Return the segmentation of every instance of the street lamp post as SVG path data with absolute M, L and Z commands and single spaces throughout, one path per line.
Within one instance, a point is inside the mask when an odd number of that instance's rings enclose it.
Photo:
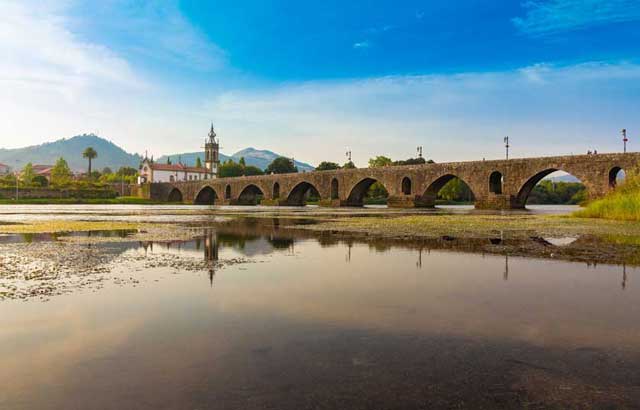
M 627 151 L 627 144 L 628 140 L 627 136 L 626 129 L 623 129 L 621 132 L 621 133 L 623 137 L 623 146 L 624 144 L 623 152 L 626 153 Z
M 417 152 L 418 158 L 422 158 L 423 154 L 423 148 L 422 146 L 418 146 L 417 148 Z
M 16 165 L 15 171 L 14 173 L 16 181 L 16 190 L 15 201 L 17 202 L 19 199 L 19 160 L 17 160 L 15 161 Z
M 507 136 L 503 138 L 505 139 L 504 140 L 506 152 L 506 160 L 510 159 L 509 158 L 509 146 L 510 148 L 509 141 L 509 137 Z
M 351 150 L 347 149 L 347 152 L 345 153 L 347 158 L 348 162 L 351 162 L 352 158 L 352 154 Z

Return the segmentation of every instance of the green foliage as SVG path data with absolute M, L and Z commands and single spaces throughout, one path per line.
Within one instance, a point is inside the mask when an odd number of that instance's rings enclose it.
M 586 199 L 586 193 L 584 185 L 582 183 L 572 182 L 554 182 L 550 180 L 544 180 L 537 184 L 530 194 L 527 203 L 532 204 L 578 204 Z
M 297 167 L 296 167 L 291 159 L 284 157 L 279 157 L 274 159 L 265 170 L 265 174 L 269 174 L 273 173 L 276 174 L 297 173 L 298 171 Z
M 377 199 L 388 198 L 388 192 L 382 184 L 378 182 L 376 182 L 371 185 L 366 194 L 366 198 L 371 199 Z
M 203 167 L 202 162 L 200 157 L 197 157 L 196 160 L 195 167 L 200 168 L 202 168 Z
M 632 221 L 640 221 L 640 174 L 638 171 L 626 172 L 625 180 L 613 191 L 603 198 L 592 202 L 584 209 L 576 212 L 573 216 L 589 218 L 598 218 L 619 220 Z
M 51 181 L 52 185 L 57 186 L 65 186 L 70 184 L 71 180 L 72 174 L 67 162 L 64 158 L 60 157 L 56 162 L 54 166 L 51 171 Z
M 84 158 L 88 159 L 88 171 L 87 175 L 91 178 L 92 170 L 92 160 L 96 158 L 98 155 L 94 148 L 92 147 L 87 147 L 83 152 L 82 154 L 83 158 Z
M 21 177 L 22 181 L 22 183 L 26 186 L 32 186 L 35 175 L 33 168 L 32 162 L 28 162 L 25 166 L 22 171 Z
M 242 167 L 246 167 L 246 165 L 245 158 L 243 157 L 241 157 L 239 161 L 239 163 Z
M 242 176 L 244 171 L 243 167 L 239 164 L 230 159 L 225 162 L 219 166 L 218 172 L 218 176 L 222 178 L 233 177 L 237 177 Z
M 393 165 L 393 161 L 389 158 L 384 156 L 378 156 L 370 159 L 368 164 L 370 168 L 381 167 Z
M 431 164 L 435 163 L 432 159 L 428 160 L 428 161 L 421 157 L 419 158 L 410 158 L 406 160 L 401 160 L 395 161 L 394 160 L 393 165 L 418 165 L 427 164 L 425 163 Z
M 244 167 L 244 172 L 242 173 L 246 176 L 259 175 L 263 175 L 264 173 L 261 169 L 255 166 L 250 165 Z
M 47 187 L 49 184 L 49 182 L 45 176 L 41 175 L 35 175 L 32 181 L 32 185 L 35 187 Z
M 167 162 L 166 160 L 167 165 L 172 165 L 171 157 L 167 157 Z
M 113 173 L 112 169 L 108 167 L 104 167 L 101 172 L 103 174 L 109 174 Z
M 352 161 L 348 161 L 341 167 L 344 169 L 355 169 L 357 168 L 353 162 Z
M 340 165 L 336 163 L 333 162 L 323 161 L 314 169 L 317 171 L 323 171 L 340 169 Z
M 442 188 L 438 193 L 438 198 L 446 201 L 459 202 L 467 202 L 473 200 L 473 194 L 468 185 L 458 178 L 453 178 L 445 184 Z

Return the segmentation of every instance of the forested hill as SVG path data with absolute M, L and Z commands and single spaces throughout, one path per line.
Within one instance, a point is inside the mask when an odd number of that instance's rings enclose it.
M 260 150 L 250 147 L 237 152 L 230 156 L 230 157 L 221 153 L 220 156 L 220 161 L 223 162 L 229 159 L 233 159 L 236 163 L 242 158 L 244 158 L 247 165 L 255 166 L 263 170 L 276 158 L 283 156 L 268 150 Z M 202 162 L 204 159 L 204 152 L 189 152 L 191 153 L 174 154 L 167 156 L 163 156 L 157 159 L 158 162 L 165 163 L 169 158 L 173 163 L 177 163 L 179 161 L 187 165 L 195 165 L 197 157 L 200 157 Z M 294 160 L 295 164 L 299 171 L 311 171 L 315 168 L 310 164 Z
M 57 158 L 61 157 L 65 158 L 73 170 L 84 170 L 87 166 L 87 160 L 82 156 L 82 152 L 88 147 L 93 147 L 99 155 L 93 161 L 93 169 L 98 170 L 107 167 L 114 169 L 124 166 L 138 167 L 141 159 L 140 155 L 128 153 L 110 141 L 92 134 L 85 134 L 38 145 L 14 149 L 0 149 L 0 162 L 13 167 L 22 167 L 29 162 L 36 164 L 54 164 Z

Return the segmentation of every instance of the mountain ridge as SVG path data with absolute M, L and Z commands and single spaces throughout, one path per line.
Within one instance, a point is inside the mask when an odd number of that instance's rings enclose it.
M 93 147 L 99 155 L 92 162 L 93 169 L 98 170 L 108 167 L 115 171 L 121 166 L 138 167 L 143 158 L 139 153 L 130 153 L 108 139 L 92 134 L 82 134 L 67 138 L 63 138 L 37 145 L 33 145 L 19 148 L 0 148 L 0 162 L 13 168 L 23 168 L 27 163 L 53 165 L 58 158 L 63 157 L 68 163 L 71 169 L 78 172 L 85 171 L 87 167 L 87 160 L 82 157 L 82 152 L 88 147 Z M 221 162 L 231 159 L 237 162 L 244 156 L 247 165 L 252 165 L 265 169 L 271 161 L 281 155 L 269 150 L 259 150 L 252 147 L 248 147 L 230 156 L 220 153 Z M 156 159 L 157 162 L 166 162 L 169 157 L 176 164 L 179 158 L 187 165 L 195 165 L 198 155 L 204 161 L 204 151 L 165 155 Z M 309 171 L 315 169 L 311 165 L 303 162 L 295 161 L 296 165 L 300 171 Z

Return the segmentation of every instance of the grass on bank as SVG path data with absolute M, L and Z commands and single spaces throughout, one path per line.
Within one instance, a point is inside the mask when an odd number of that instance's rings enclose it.
M 137 197 L 128 197 L 109 198 L 105 199 L 106 198 L 26 198 L 17 200 L 0 198 L 0 205 L 19 204 L 25 205 L 34 204 L 52 205 L 59 204 L 116 204 L 148 205 L 163 204 L 165 205 L 169 203 L 165 202 L 155 201 Z
M 623 221 L 640 221 L 640 174 L 636 171 L 626 173 L 624 182 L 619 185 L 616 189 L 601 199 L 589 203 L 586 208 L 577 211 L 572 215 L 582 218 L 594 218 L 609 219 Z

